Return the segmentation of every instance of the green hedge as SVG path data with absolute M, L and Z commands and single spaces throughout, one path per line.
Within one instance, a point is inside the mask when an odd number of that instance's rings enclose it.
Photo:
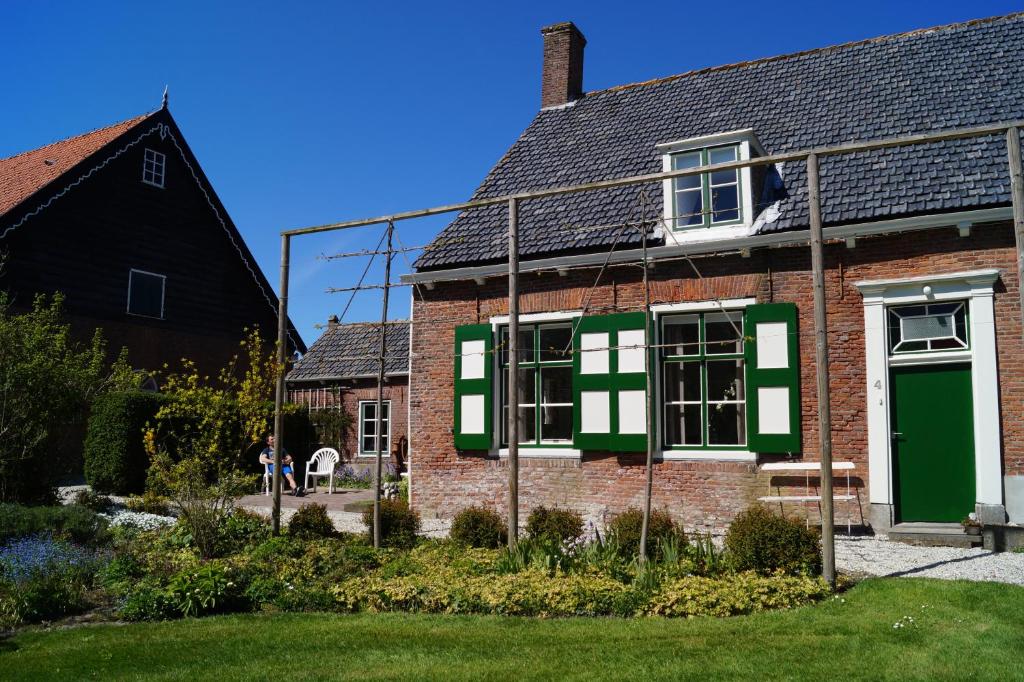
M 144 489 L 146 473 L 149 463 L 143 447 L 143 429 L 147 421 L 151 420 L 166 398 L 160 394 L 149 392 L 132 391 L 110 393 L 100 396 L 93 404 L 85 443 L 84 460 L 84 472 L 87 481 L 96 491 L 119 494 L 140 493 Z
M 95 544 L 103 542 L 106 537 L 107 522 L 92 511 L 80 505 L 56 506 L 26 506 L 18 504 L 0 504 L 0 546 L 11 539 L 47 533 L 51 533 L 55 538 L 68 540 L 81 544 Z

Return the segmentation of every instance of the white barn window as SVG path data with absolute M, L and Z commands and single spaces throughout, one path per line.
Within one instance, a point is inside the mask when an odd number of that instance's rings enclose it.
M 380 446 L 382 455 L 386 455 L 389 451 L 390 431 L 390 400 L 382 401 L 382 419 L 377 419 L 377 401 L 359 401 L 359 455 L 376 455 L 376 435 L 380 432 Z
M 143 174 L 142 181 L 147 184 L 162 188 L 164 187 L 165 173 L 165 154 L 146 148 L 144 152 Z

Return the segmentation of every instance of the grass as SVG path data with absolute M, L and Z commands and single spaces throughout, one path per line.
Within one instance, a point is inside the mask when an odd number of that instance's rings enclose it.
M 1024 650 L 1024 588 L 991 583 L 952 582 L 917 579 L 866 580 L 840 597 L 812 607 L 727 619 L 576 619 L 544 620 L 469 616 L 288 614 L 227 616 L 158 623 L 85 627 L 54 631 L 28 631 L 0 643 L 0 677 L 7 679 L 201 680 L 306 679 L 642 679 L 870 679 L 874 680 L 991 679 L 1024 679 L 1018 653 Z

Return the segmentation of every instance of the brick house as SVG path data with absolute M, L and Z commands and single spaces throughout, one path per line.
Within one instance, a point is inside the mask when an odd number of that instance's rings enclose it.
M 215 374 L 238 350 L 244 327 L 259 327 L 268 340 L 277 328 L 277 297 L 202 170 L 165 103 L 160 109 L 113 125 L 0 160 L 0 290 L 8 291 L 15 311 L 30 307 L 35 294 L 64 293 L 65 311 L 76 337 L 85 340 L 101 327 L 112 355 L 125 346 L 134 368 L 157 370 L 165 363 L 175 367 L 183 356 L 195 361 L 202 372 Z M 291 351 L 305 351 L 301 337 L 290 324 L 289 336 Z
M 392 462 L 400 472 L 404 469 L 407 453 L 408 375 L 409 323 L 404 321 L 391 322 L 387 326 L 385 369 L 381 421 L 376 414 L 378 393 L 377 386 L 380 324 L 366 323 L 339 324 L 337 317 L 331 316 L 322 334 L 287 374 L 288 402 L 306 406 L 312 412 L 342 411 L 352 418 L 351 426 L 335 437 L 321 438 L 323 445 L 338 449 L 343 461 L 360 470 L 368 468 L 376 457 L 376 433 L 381 422 L 381 447 L 385 462 Z
M 806 168 L 802 160 L 524 201 L 519 205 L 520 295 L 520 519 L 536 504 L 570 506 L 597 520 L 643 501 L 646 430 L 644 355 L 641 244 L 647 242 L 654 347 L 649 359 L 655 386 L 656 450 L 653 501 L 691 527 L 720 528 L 768 489 L 785 492 L 787 485 L 766 464 L 819 462 Z M 1005 136 L 999 135 L 821 158 L 821 180 L 834 460 L 853 464 L 853 499 L 836 505 L 836 517 L 881 532 L 901 522 L 956 522 L 973 511 L 989 522 L 1024 522 L 1024 370 L 1018 275 Z M 545 27 L 541 111 L 476 190 L 477 199 L 875 139 L 1024 119 L 1024 14 L 1015 14 L 719 67 L 593 92 L 582 91 L 584 37 L 572 23 Z M 507 208 L 503 202 L 459 213 L 415 265 L 410 363 L 411 503 L 426 516 L 446 516 L 475 502 L 505 509 L 507 486 L 505 331 L 508 321 Z M 818 517 L 814 505 L 792 504 L 786 510 Z

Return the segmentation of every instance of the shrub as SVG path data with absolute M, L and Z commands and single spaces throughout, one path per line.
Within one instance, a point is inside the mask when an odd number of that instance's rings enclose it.
M 53 500 L 57 480 L 80 460 L 81 448 L 80 428 L 84 425 L 90 400 L 113 383 L 105 364 L 106 347 L 99 329 L 86 345 L 76 341 L 62 310 L 63 297 L 57 293 L 51 298 L 41 294 L 34 299 L 31 311 L 20 314 L 13 313 L 11 298 L 0 290 L 0 406 L 0 435 L 0 502 L 45 502 Z M 119 377 L 129 368 L 123 354 L 117 364 Z
M 245 550 L 247 548 L 254 547 L 265 541 L 270 535 L 271 528 L 268 519 L 255 512 L 235 507 L 230 514 L 222 522 L 219 541 L 221 554 L 229 554 Z
M 244 604 L 243 597 L 244 587 L 236 582 L 233 569 L 214 563 L 208 563 L 197 569 L 183 571 L 172 578 L 166 592 L 168 601 L 185 617 L 236 610 Z
M 407 477 L 403 477 L 399 482 L 399 486 L 398 493 L 399 498 L 407 503 L 409 502 L 409 480 Z
M 416 536 L 420 528 L 420 518 L 418 513 L 409 508 L 408 504 L 401 500 L 382 500 L 380 504 L 381 532 L 381 546 L 387 547 L 406 548 L 412 547 L 416 541 Z M 363 512 L 363 520 L 372 540 L 373 526 L 373 510 L 370 506 Z
M 484 507 L 472 506 L 458 512 L 453 520 L 449 536 L 454 541 L 463 545 L 479 548 L 498 548 L 506 542 L 508 533 L 507 526 L 501 516 L 495 511 Z
M 129 496 L 125 502 L 125 506 L 132 511 L 165 516 L 170 514 L 169 499 L 152 491 L 147 491 L 140 495 Z
M 332 521 L 327 513 L 326 506 L 321 504 L 306 504 L 299 508 L 291 518 L 288 524 L 288 530 L 290 535 L 301 538 L 331 537 L 336 531 Z
M 114 505 L 113 501 L 107 496 L 96 493 L 90 489 L 86 488 L 79 491 L 75 497 L 75 504 L 85 507 L 95 512 L 100 513 L 109 511 Z
M 10 539 L 35 535 L 48 532 L 58 539 L 65 539 L 81 544 L 96 544 L 104 542 L 107 538 L 107 521 L 90 510 L 78 505 L 43 507 L 28 507 L 16 504 L 0 504 L 0 543 Z
M 527 535 L 532 538 L 544 538 L 562 543 L 573 543 L 582 536 L 584 529 L 582 514 L 572 510 L 540 506 L 535 508 L 528 517 L 526 528 Z
M 167 399 L 160 394 L 140 391 L 126 391 L 107 394 L 99 397 L 93 402 L 84 449 L 84 465 L 86 481 L 97 491 L 123 495 L 142 492 L 144 488 L 149 459 L 144 447 L 143 432 L 147 422 L 153 419 L 160 407 Z
M 129 621 L 162 620 L 179 615 L 175 605 L 171 600 L 167 593 L 154 578 L 145 578 L 139 582 L 135 584 L 125 597 L 118 610 L 118 616 L 123 619 Z
M 248 476 L 236 470 L 218 468 L 217 463 L 201 456 L 195 452 L 175 463 L 165 451 L 157 453 L 150 469 L 148 484 L 155 493 L 168 495 L 180 511 L 179 523 L 186 528 L 203 558 L 213 558 L 219 549 L 219 537 L 222 525 L 233 509 L 234 500 L 251 489 L 256 480 L 256 476 Z
M 826 597 L 830 591 L 828 585 L 820 578 L 784 576 L 762 576 L 749 572 L 729 576 L 725 578 L 711 578 L 690 576 L 667 582 L 651 598 L 645 609 L 646 614 L 674 617 L 713 616 L 728 616 L 748 614 L 767 610 L 800 606 Z
M 608 534 L 610 539 L 616 544 L 621 555 L 628 557 L 638 556 L 643 517 L 642 510 L 635 508 L 630 508 L 614 517 L 610 524 Z M 655 559 L 661 559 L 661 547 L 663 543 L 673 541 L 683 546 L 686 542 L 685 533 L 666 510 L 651 510 L 647 544 L 648 553 Z
M 731 566 L 738 571 L 754 570 L 765 575 L 779 570 L 794 574 L 817 574 L 820 570 L 820 546 L 818 534 L 799 522 L 775 515 L 763 506 L 755 505 L 738 515 L 727 530 L 725 545 Z

